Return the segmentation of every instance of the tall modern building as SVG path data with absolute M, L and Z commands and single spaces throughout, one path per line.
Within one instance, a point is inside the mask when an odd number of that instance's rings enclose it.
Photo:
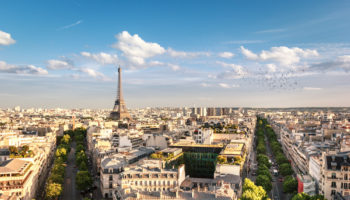
M 129 113 L 127 110 L 125 102 L 123 96 L 122 88 L 121 71 L 122 71 L 120 67 L 118 69 L 118 83 L 117 98 L 114 105 L 112 112 L 110 114 L 110 118 L 114 120 L 132 119 L 131 118 Z

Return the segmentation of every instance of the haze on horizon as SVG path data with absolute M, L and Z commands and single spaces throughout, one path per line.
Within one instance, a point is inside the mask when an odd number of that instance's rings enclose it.
M 116 96 L 117 82 L 116 65 L 123 67 L 123 90 L 127 108 L 173 106 L 264 107 L 333 107 L 350 106 L 350 23 L 350 1 L 281 1 L 277 2 L 263 1 L 151 1 L 104 2 L 88 1 L 6 1 L 1 2 L 0 11 L 0 81 L 0 108 L 19 106 L 27 108 L 33 107 L 56 108 L 112 108 Z

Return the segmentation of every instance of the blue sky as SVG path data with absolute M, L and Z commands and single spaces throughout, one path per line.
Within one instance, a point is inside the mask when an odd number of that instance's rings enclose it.
M 133 108 L 149 106 L 243 106 L 266 107 L 321 106 L 350 106 L 350 23 L 350 1 L 344 1 L 157 1 L 12 1 L 1 1 L 0 13 L 0 107 L 4 108 L 18 105 L 26 107 L 103 108 L 112 108 L 116 89 L 116 65 L 122 65 L 123 71 L 124 95 L 128 106 Z

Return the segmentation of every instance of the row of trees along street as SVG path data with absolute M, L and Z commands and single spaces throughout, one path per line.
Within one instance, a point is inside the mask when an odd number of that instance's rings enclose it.
M 267 155 L 267 145 L 271 148 L 277 164 L 276 167 L 278 167 L 281 174 L 284 178 L 283 185 L 283 192 L 293 194 L 292 200 L 325 200 L 323 196 L 321 195 L 310 196 L 310 195 L 303 193 L 297 194 L 297 188 L 298 184 L 297 180 L 293 176 L 294 172 L 289 161 L 285 156 L 282 149 L 281 144 L 278 142 L 276 134 L 266 120 L 258 117 L 257 120 L 256 130 L 255 132 L 257 159 L 258 164 L 257 175 L 255 183 L 247 178 L 244 181 L 242 193 L 240 200 L 269 200 L 268 193 L 272 188 L 272 176 L 270 172 L 271 164 Z M 266 144 L 265 138 L 269 141 Z
M 63 190 L 62 184 L 64 183 L 65 170 L 66 164 L 67 156 L 70 150 L 70 147 L 71 139 L 70 135 L 65 133 L 63 137 L 58 137 L 58 145 L 55 153 L 55 157 L 53 166 L 45 188 L 45 199 L 51 200 L 58 199 L 58 197 L 62 194 Z
M 78 171 L 76 175 L 76 188 L 82 192 L 80 193 L 84 195 L 90 192 L 92 186 L 93 180 L 89 171 L 88 170 L 88 161 L 86 153 L 85 154 L 86 148 L 86 136 L 87 132 L 86 129 L 80 128 L 78 128 L 73 131 L 68 132 L 70 133 L 77 145 L 76 147 L 75 156 L 75 163 L 78 168 Z M 86 200 L 90 198 L 86 197 L 83 199 Z
M 272 188 L 272 183 L 271 185 L 272 177 L 269 169 L 271 165 L 267 156 L 266 153 L 267 152 L 266 147 L 264 131 L 264 125 L 262 120 L 258 118 L 258 121 L 256 127 L 255 133 L 256 145 L 258 168 L 257 172 L 257 176 L 255 184 L 250 179 L 246 178 L 244 181 L 243 190 L 241 200 L 268 200 L 269 198 L 267 192 L 270 192 Z
M 297 194 L 297 192 L 298 182 L 294 176 L 294 172 L 291 165 L 289 160 L 286 157 L 284 153 L 281 145 L 278 141 L 277 136 L 272 128 L 268 123 L 266 119 L 258 118 L 258 122 L 259 126 L 262 125 L 263 131 L 263 133 L 265 133 L 268 140 L 268 144 L 270 147 L 280 173 L 283 177 L 283 192 L 288 194 L 292 194 L 292 200 L 324 200 L 325 198 L 321 195 L 310 196 L 310 195 L 303 193 L 301 193 Z M 264 163 L 266 162 L 265 158 L 263 159 Z M 262 150 L 261 146 L 259 150 Z M 259 159 L 258 157 L 258 161 L 259 163 Z
M 267 155 L 267 151 L 266 147 L 264 131 L 265 125 L 261 119 L 258 119 L 258 121 L 255 134 L 256 138 L 257 156 L 258 167 L 256 181 L 256 185 L 261 186 L 262 186 L 268 194 L 271 191 L 272 187 L 272 176 L 270 172 L 271 162 L 270 164 L 269 159 Z

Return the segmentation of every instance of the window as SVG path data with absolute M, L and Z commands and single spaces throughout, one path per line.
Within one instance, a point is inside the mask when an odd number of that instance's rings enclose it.
M 113 175 L 109 175 L 109 180 L 112 181 L 113 179 Z
M 335 190 L 331 190 L 331 195 L 335 195 L 336 191 Z
M 336 173 L 332 173 L 332 174 L 331 178 L 334 179 L 336 179 Z
M 109 188 L 113 188 L 113 184 L 111 183 L 109 183 Z
M 344 188 L 344 189 L 348 189 L 348 184 L 346 183 L 343 184 Z
M 345 174 L 344 176 L 344 180 L 348 180 L 348 174 Z
M 336 188 L 336 182 L 332 182 L 331 185 L 332 188 Z

